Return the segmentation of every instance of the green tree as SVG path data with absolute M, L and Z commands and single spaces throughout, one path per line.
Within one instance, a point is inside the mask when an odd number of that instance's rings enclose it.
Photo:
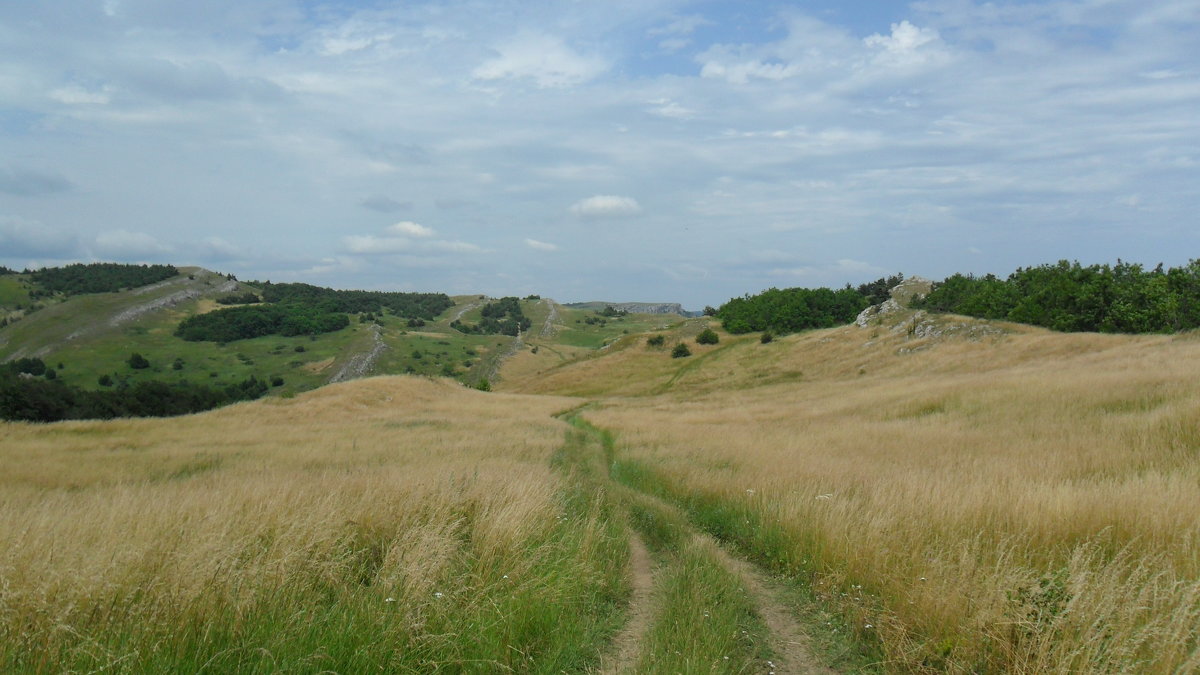
M 150 364 L 148 360 L 139 353 L 133 352 L 127 361 L 127 362 L 130 367 L 134 369 L 144 369 L 149 368 Z
M 719 337 L 715 331 L 707 328 L 697 335 L 696 340 L 698 344 L 708 345 L 719 344 Z
M 688 357 L 692 354 L 687 345 L 681 342 L 674 347 L 671 353 L 672 358 L 679 358 Z

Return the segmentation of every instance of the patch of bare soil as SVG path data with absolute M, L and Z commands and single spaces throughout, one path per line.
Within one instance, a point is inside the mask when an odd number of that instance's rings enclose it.
M 781 675 L 785 673 L 824 674 L 833 675 L 837 672 L 823 665 L 813 656 L 808 636 L 789 610 L 776 599 L 783 593 L 778 583 L 772 580 L 750 563 L 731 555 L 718 544 L 714 549 L 721 563 L 740 578 L 742 583 L 753 599 L 760 616 L 769 629 L 772 651 L 777 655 L 772 661 L 773 668 L 771 672 Z M 707 539 L 708 535 L 697 535 Z
M 624 628 L 614 639 L 609 655 L 601 660 L 599 672 L 603 675 L 615 675 L 619 673 L 628 672 L 635 666 L 643 638 L 648 629 L 652 615 L 653 564 L 647 547 L 639 535 L 632 533 L 630 539 L 630 572 L 632 589 L 628 622 Z

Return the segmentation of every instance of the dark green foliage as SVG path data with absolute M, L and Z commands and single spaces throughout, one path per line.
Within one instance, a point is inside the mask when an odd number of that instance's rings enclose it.
M 696 336 L 696 341 L 698 344 L 711 345 L 719 343 L 719 337 L 715 331 L 707 328 Z
M 184 366 L 184 361 L 180 358 L 176 358 L 172 364 L 172 369 L 177 371 L 182 370 Z
M 1089 331 L 1131 333 L 1162 333 L 1200 328 L 1200 261 L 1193 260 L 1183 267 L 1164 270 L 1161 264 L 1149 271 L 1140 265 L 1118 261 L 1115 266 L 1099 265 L 1084 266 L 1063 260 L 1056 264 L 1019 269 L 1003 280 L 990 274 L 982 277 L 956 274 L 935 285 L 929 295 L 914 302 L 912 306 L 939 312 L 950 312 L 983 318 L 1015 321 L 1062 331 Z
M 653 347 L 660 347 L 664 346 L 665 342 L 665 336 L 660 334 L 658 335 L 653 335 L 647 339 L 647 345 Z
M 0 266 L 0 276 L 11 275 L 17 274 L 18 272 L 4 266 Z
M 850 287 L 835 291 L 827 288 L 807 289 L 802 288 L 780 289 L 771 288 L 756 295 L 733 299 L 721 306 L 717 313 L 727 331 L 736 334 L 767 330 L 783 334 L 817 328 L 826 328 L 851 322 L 868 305 L 866 297 Z
M 98 377 L 98 382 L 99 386 L 105 387 L 109 387 L 113 385 L 113 381 L 110 375 L 105 374 Z
M 672 358 L 682 358 L 691 356 L 691 350 L 683 343 L 678 343 L 673 349 L 671 353 Z
M 278 387 L 283 386 L 284 382 L 284 378 L 280 376 L 273 376 L 271 379 L 271 387 Z
M 306 348 L 302 345 L 296 345 L 294 349 L 295 353 L 302 353 L 306 351 Z
M 614 306 L 608 305 L 598 314 L 605 317 L 623 317 L 628 315 L 628 311 L 624 310 L 617 310 Z
M 706 305 L 703 310 L 703 316 L 716 316 L 718 312 L 716 308 Z
M 453 305 L 453 301 L 443 293 L 410 293 L 329 289 L 301 283 L 274 284 L 267 282 L 261 284 L 263 289 L 262 298 L 267 303 L 299 303 L 310 305 L 321 303 L 327 306 L 333 311 L 348 313 L 382 312 L 385 308 L 395 315 L 431 320 Z
M 868 305 L 874 305 L 883 303 L 890 298 L 890 290 L 904 281 L 904 274 L 897 274 L 889 277 L 883 277 L 874 281 L 858 286 L 855 290 L 867 299 Z
M 115 292 L 125 288 L 133 288 L 143 286 L 174 277 L 179 274 L 178 269 L 170 265 L 132 265 L 112 263 L 98 263 L 84 264 L 78 263 L 57 268 L 44 268 L 31 273 L 32 280 L 45 289 L 70 295 L 90 293 Z
M 131 353 L 131 355 L 127 361 L 128 365 L 133 369 L 144 369 L 149 368 L 150 364 L 148 360 L 139 353 Z
M 23 373 L 36 376 L 43 376 L 46 370 L 46 364 L 39 358 L 21 358 L 12 361 L 6 364 L 9 370 L 14 373 Z
M 490 383 L 486 378 L 481 378 L 476 384 L 474 388 L 480 391 L 489 392 L 492 390 Z
M 501 334 L 515 336 L 530 327 L 532 322 L 524 314 L 516 297 L 507 297 L 486 304 L 481 311 L 482 319 L 478 325 L 472 326 L 456 320 L 451 323 L 451 327 L 461 332 L 469 334 Z
M 238 401 L 258 398 L 266 392 L 267 386 L 253 377 L 220 390 L 182 382 L 171 384 L 154 381 L 145 381 L 107 391 L 87 391 L 56 381 L 21 378 L 9 369 L 0 369 L 0 419 L 16 421 L 51 422 L 69 419 L 109 419 L 117 417 L 170 416 L 202 411 Z M 99 382 L 105 386 L 111 385 L 111 378 L 102 375 Z
M 223 305 L 255 304 L 263 301 L 256 293 L 248 292 L 241 294 L 231 294 L 220 297 L 216 299 L 217 303 Z
M 410 318 L 406 323 L 408 328 L 417 328 L 424 327 L 426 324 L 425 320 L 418 318 Z
M 49 380 L 53 380 L 57 379 L 57 371 L 52 368 L 47 368 L 44 375 L 45 379 Z
M 203 341 L 226 342 L 275 334 L 286 336 L 311 335 L 337 331 L 350 325 L 347 316 L 332 309 L 328 304 L 320 303 L 312 305 L 290 303 L 283 305 L 260 305 L 235 307 L 192 316 L 182 321 L 175 332 L 176 336 L 189 341 Z
M 764 331 L 760 337 L 760 344 L 768 344 L 774 340 L 774 335 L 769 331 Z

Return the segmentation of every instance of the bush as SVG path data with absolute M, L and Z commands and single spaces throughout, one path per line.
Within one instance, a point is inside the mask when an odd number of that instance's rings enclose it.
M 662 347 L 665 343 L 665 336 L 661 335 L 655 335 L 647 338 L 647 345 L 653 347 Z
M 490 383 L 486 378 L 481 378 L 477 383 L 474 388 L 480 391 L 489 392 L 492 390 Z
M 773 341 L 774 337 L 773 333 L 769 331 L 764 331 L 759 339 L 762 344 L 767 344 Z
M 698 344 L 708 345 L 717 344 L 719 343 L 719 336 L 711 329 L 706 329 L 697 335 L 696 340 Z
M 683 343 L 678 343 L 673 349 L 671 353 L 672 358 L 681 358 L 691 356 L 691 350 Z
M 108 374 L 104 374 L 98 378 L 98 384 L 103 387 L 109 387 L 113 385 L 113 380 Z
M 139 353 L 136 352 L 131 354 L 127 362 L 132 369 L 147 369 L 151 364 Z

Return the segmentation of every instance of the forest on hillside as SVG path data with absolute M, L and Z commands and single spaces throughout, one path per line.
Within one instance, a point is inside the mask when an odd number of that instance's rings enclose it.
M 178 269 L 171 265 L 140 265 L 113 263 L 78 263 L 60 267 L 42 268 L 29 273 L 32 280 L 44 289 L 69 295 L 112 292 L 144 286 L 171 278 L 179 274 Z
M 931 311 L 956 313 L 980 318 L 1013 321 L 1066 332 L 1167 333 L 1200 328 L 1200 261 L 1193 260 L 1184 266 L 1164 269 L 1163 265 L 1148 269 L 1139 264 L 1119 261 L 1114 265 L 1100 264 L 1087 265 L 1063 260 L 1057 263 L 1018 269 L 1003 280 L 991 274 L 980 277 L 958 273 L 936 284 L 928 295 L 914 302 L 913 306 Z

